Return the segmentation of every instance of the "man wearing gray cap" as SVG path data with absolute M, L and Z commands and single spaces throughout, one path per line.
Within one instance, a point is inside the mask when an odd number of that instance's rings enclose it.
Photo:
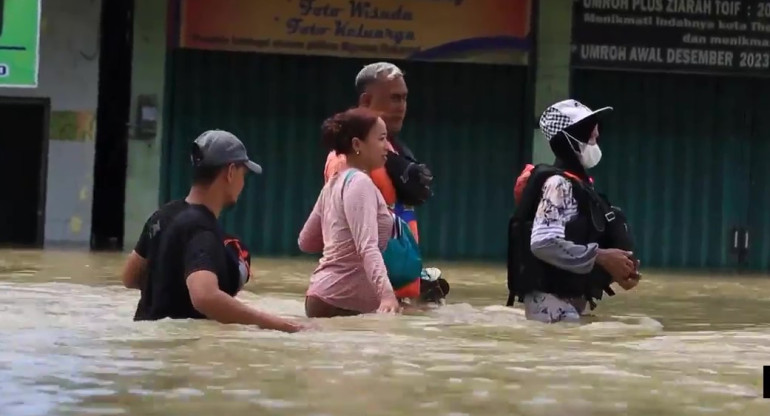
M 517 181 L 515 190 L 516 210 L 509 225 L 508 272 L 509 299 L 507 305 L 512 306 L 516 298 L 524 304 L 526 318 L 549 323 L 563 321 L 578 321 L 589 305 L 593 309 L 603 293 L 614 294 L 609 284 L 615 282 L 628 291 L 639 282 L 638 264 L 631 251 L 633 244 L 624 216 L 618 208 L 610 206 L 604 197 L 598 194 L 587 171 L 599 163 L 602 155 L 598 144 L 599 130 L 599 115 L 613 109 L 608 107 L 594 111 L 576 100 L 569 99 L 554 104 L 546 109 L 540 119 L 540 126 L 556 158 L 554 164 L 528 165 Z
M 231 133 L 219 130 L 211 130 L 203 133 L 192 143 L 191 158 L 193 169 L 192 185 L 187 198 L 166 203 L 149 218 L 132 253 L 127 260 L 122 276 L 125 287 L 139 289 L 141 293 L 134 320 L 185 319 L 211 319 L 223 323 L 253 324 L 262 328 L 293 332 L 303 329 L 303 325 L 253 309 L 234 298 L 249 278 L 244 259 L 232 254 L 225 246 L 226 235 L 219 224 L 218 217 L 223 209 L 236 203 L 243 188 L 247 172 L 261 173 L 263 168 L 249 159 L 244 144 Z

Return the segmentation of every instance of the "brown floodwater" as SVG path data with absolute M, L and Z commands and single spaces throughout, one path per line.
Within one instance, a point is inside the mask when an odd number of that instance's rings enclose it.
M 0 250 L 0 415 L 229 415 L 233 414 L 284 415 L 732 415 L 770 415 L 770 399 L 762 399 L 762 365 L 770 365 L 770 277 L 727 275 L 696 276 L 647 273 L 637 289 L 603 300 L 591 321 L 581 325 L 548 325 L 525 321 L 521 309 L 503 307 L 507 294 L 503 266 L 464 264 L 437 264 L 453 287 L 446 307 L 404 316 L 365 316 L 318 321 L 320 330 L 298 334 L 285 334 L 242 326 L 190 321 L 132 322 L 138 292 L 122 288 L 117 277 L 124 255 L 67 251 L 20 251 Z M 288 317 L 303 317 L 303 294 L 314 262 L 300 259 L 255 259 L 256 277 L 238 298 L 252 305 Z

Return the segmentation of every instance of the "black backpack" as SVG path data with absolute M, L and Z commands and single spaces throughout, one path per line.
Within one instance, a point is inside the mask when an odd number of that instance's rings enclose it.
M 395 189 L 398 201 L 410 206 L 417 206 L 421 205 L 429 199 L 432 195 L 431 187 L 433 179 L 433 174 L 425 165 L 418 162 L 410 150 L 402 143 L 395 140 L 393 142 L 394 147 L 398 153 L 388 151 L 385 169 Z

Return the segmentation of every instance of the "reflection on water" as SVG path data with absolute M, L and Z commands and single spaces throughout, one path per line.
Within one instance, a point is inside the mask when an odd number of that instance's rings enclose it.
M 439 265 L 453 286 L 448 307 L 402 317 L 372 316 L 320 320 L 321 331 L 293 335 L 206 322 L 171 321 L 134 323 L 131 319 L 139 293 L 121 288 L 117 275 L 123 255 L 78 253 L 1 251 L 0 264 L 0 415 L 84 415 L 89 414 L 164 415 L 230 415 L 243 410 L 262 415 L 629 415 L 770 414 L 770 400 L 761 399 L 761 365 L 770 365 L 770 278 L 647 276 L 635 294 L 620 293 L 602 303 L 591 323 L 582 326 L 548 325 L 524 321 L 521 310 L 501 307 L 506 297 L 504 270 L 487 266 Z M 257 276 L 240 297 L 246 302 L 286 316 L 303 316 L 302 296 L 313 262 L 294 260 L 256 260 Z

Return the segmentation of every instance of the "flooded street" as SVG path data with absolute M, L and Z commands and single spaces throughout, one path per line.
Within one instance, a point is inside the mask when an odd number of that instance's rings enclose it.
M 0 251 L 0 416 L 65 415 L 232 415 L 242 411 L 262 415 L 723 415 L 770 415 L 770 400 L 762 400 L 762 365 L 770 365 L 770 277 L 709 277 L 646 275 L 637 290 L 603 300 L 591 324 L 579 326 L 547 325 L 524 321 L 522 310 L 502 307 L 507 297 L 503 267 L 439 265 L 452 287 L 448 306 L 424 313 L 398 317 L 377 315 L 317 321 L 322 330 L 294 335 L 207 322 L 131 322 L 139 293 L 122 287 L 117 277 L 124 255 L 45 251 Z M 256 275 L 240 298 L 246 302 L 286 316 L 303 316 L 303 293 L 314 264 L 307 260 L 255 260 Z

